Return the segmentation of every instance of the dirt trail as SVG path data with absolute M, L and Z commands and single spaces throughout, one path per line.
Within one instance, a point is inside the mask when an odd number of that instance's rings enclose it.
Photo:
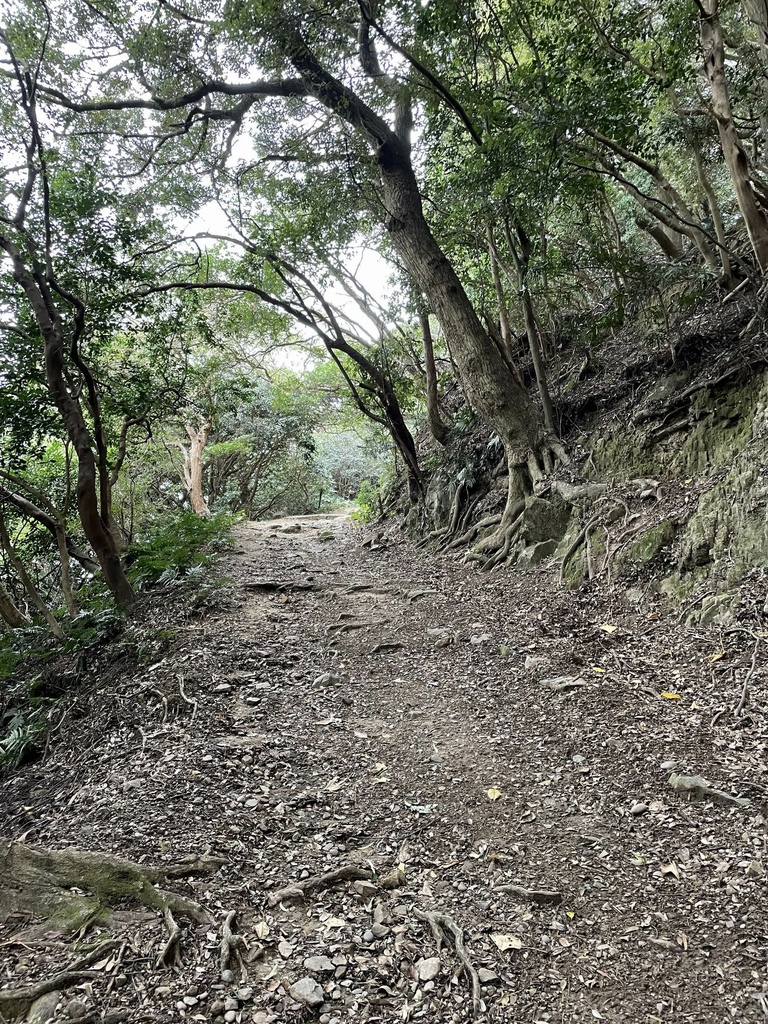
M 196 618 L 171 605 L 166 611 L 167 650 L 126 674 L 118 662 L 76 700 L 45 760 L 6 780 L 0 835 L 47 847 L 77 846 L 160 865 L 207 853 L 227 860 L 216 874 L 174 885 L 209 909 L 217 923 L 184 932 L 182 966 L 170 974 L 152 965 L 165 936 L 155 913 L 123 908 L 123 956 L 59 998 L 58 1021 L 78 999 L 93 1021 L 293 1022 L 400 1021 L 620 1022 L 764 1020 L 768 1012 L 768 906 L 765 877 L 766 712 L 764 636 L 748 629 L 685 631 L 645 603 L 633 611 L 617 591 L 562 593 L 549 569 L 483 575 L 452 560 L 422 554 L 405 545 L 361 547 L 362 535 L 341 515 L 242 525 L 215 572 L 228 578 L 219 606 Z M 29 984 L 66 965 L 68 952 L 56 938 L 23 942 L 27 919 L 13 919 L 3 925 L 0 983 Z M 707 797 L 690 802 L 667 784 L 672 772 L 706 776 L 714 786 L 751 799 L 746 809 Z M 220 977 L 221 923 L 232 910 L 246 965 Z M 319 875 L 346 867 L 355 878 L 314 885 Z M 269 897 L 302 880 L 312 891 Z M 735 714 L 745 679 L 750 693 L 746 713 Z

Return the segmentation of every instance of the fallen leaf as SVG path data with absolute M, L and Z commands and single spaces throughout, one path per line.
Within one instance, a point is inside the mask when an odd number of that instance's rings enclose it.
M 503 794 L 499 789 L 492 787 L 486 790 L 486 794 L 489 800 L 494 801 L 498 800 Z
M 500 951 L 505 951 L 511 949 L 522 949 L 522 941 L 518 936 L 502 933 L 492 933 L 490 937 L 493 942 Z
M 326 791 L 331 792 L 337 792 L 342 789 L 344 784 L 340 780 L 336 779 L 327 784 Z
M 668 700 L 679 700 L 681 699 L 680 695 L 669 691 L 662 691 L 660 694 L 661 697 Z
M 680 876 L 679 869 L 675 862 L 671 862 L 664 865 L 663 864 L 661 870 L 663 875 L 670 874 L 679 880 Z
M 725 651 L 721 650 L 710 655 L 708 660 L 711 662 L 715 662 L 722 659 L 725 655 Z
M 602 624 L 599 628 L 603 631 L 609 634 L 613 634 L 617 631 L 619 627 L 615 625 L 607 624 Z
M 254 930 L 256 935 L 259 939 L 263 939 L 267 937 L 270 933 L 270 929 L 268 925 L 265 921 L 261 921 L 256 924 Z
M 593 666 L 593 671 L 599 674 L 604 674 L 606 670 L 602 667 L 598 666 Z

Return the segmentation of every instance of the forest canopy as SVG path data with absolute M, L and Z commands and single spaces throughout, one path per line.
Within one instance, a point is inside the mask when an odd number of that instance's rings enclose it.
M 569 385 L 585 377 L 600 341 L 641 309 L 649 336 L 668 329 L 671 314 L 706 297 L 760 289 L 768 264 L 768 23 L 764 3 L 684 0 L 656 2 L 386 2 L 132 3 L 22 0 L 5 4 L 0 42 L 1 159 L 0 532 L 5 570 L 0 613 L 10 628 L 41 614 L 60 633 L 52 607 L 78 608 L 77 590 L 95 577 L 127 609 L 135 602 L 129 550 L 174 515 L 228 513 L 253 518 L 321 510 L 363 494 L 369 512 L 382 508 L 375 487 L 399 480 L 423 530 L 442 526 L 426 496 L 438 462 L 446 459 L 458 513 L 475 473 L 459 440 L 470 418 L 481 422 L 505 467 L 506 501 L 476 553 L 482 562 L 504 560 L 527 499 L 551 475 L 572 464 L 562 402 Z M 568 370 L 562 352 L 576 345 L 580 356 Z

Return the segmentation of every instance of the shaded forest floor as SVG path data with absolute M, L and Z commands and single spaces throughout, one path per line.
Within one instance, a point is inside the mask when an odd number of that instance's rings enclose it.
M 165 635 L 163 656 L 142 659 L 140 651 L 99 663 L 92 680 L 73 695 L 43 760 L 3 779 L 0 836 L 47 848 L 80 847 L 158 866 L 208 854 L 226 861 L 216 873 L 169 884 L 210 911 L 212 924 L 184 924 L 181 966 L 171 971 L 154 965 L 166 939 L 161 915 L 125 902 L 109 923 L 121 944 L 85 978 L 50 999 L 49 1017 L 107 1022 L 193 1020 L 222 1022 L 469 1021 L 552 1022 L 759 1021 L 768 1016 L 768 914 L 765 817 L 768 800 L 765 632 L 746 626 L 684 629 L 677 617 L 624 601 L 620 586 L 590 584 L 568 594 L 558 587 L 556 566 L 483 575 L 453 559 L 416 552 L 408 543 L 362 547 L 363 534 L 341 516 L 241 525 L 215 571 L 229 581 L 202 615 L 171 599 L 150 624 Z M 0 986 L 25 986 L 63 970 L 76 954 L 55 934 L 21 912 L 0 921 Z M 670 774 L 703 775 L 723 795 L 691 794 L 669 787 Z M 220 976 L 222 922 L 227 919 L 245 942 Z M 347 867 L 345 880 L 318 877 Z M 749 799 L 748 807 L 730 802 L 728 793 Z M 82 931 L 91 943 L 104 925 Z

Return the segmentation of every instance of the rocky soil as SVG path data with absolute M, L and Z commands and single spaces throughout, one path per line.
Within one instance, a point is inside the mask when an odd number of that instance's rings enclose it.
M 164 889 L 195 901 L 208 916 L 196 922 L 179 910 L 181 962 L 162 962 L 169 935 L 168 918 L 127 891 L 106 914 L 80 923 L 78 944 L 24 907 L 0 915 L 0 998 L 53 978 L 29 1020 L 246 1022 L 345 1021 L 505 1022 L 748 1022 L 768 1017 L 768 900 L 766 896 L 767 719 L 764 591 L 731 626 L 684 628 L 678 618 L 596 579 L 573 593 L 560 589 L 556 564 L 491 574 L 381 538 L 372 542 L 342 516 L 242 525 L 213 573 L 228 580 L 206 611 L 169 597 L 143 624 L 145 641 L 99 662 L 68 700 L 43 758 L 3 779 L 0 836 L 33 848 L 90 850 L 165 870 Z

